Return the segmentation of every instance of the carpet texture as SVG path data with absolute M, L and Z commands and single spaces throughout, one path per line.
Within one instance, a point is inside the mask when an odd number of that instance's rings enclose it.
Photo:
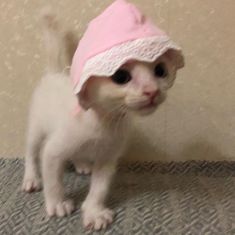
M 74 171 L 70 170 L 66 173 L 65 181 L 68 195 L 75 198 L 78 209 L 72 216 L 60 219 L 48 219 L 44 210 L 44 205 L 42 192 L 30 194 L 24 193 L 20 190 L 23 172 L 23 160 L 0 160 L 0 235 L 37 235 L 41 234 L 49 235 L 92 234 L 127 235 L 204 235 L 229 235 L 235 234 L 235 163 L 229 162 L 215 162 L 211 163 L 205 162 L 165 163 L 137 163 L 121 167 L 120 168 L 114 180 L 108 202 L 109 206 L 114 209 L 116 214 L 114 223 L 105 231 L 97 232 L 93 233 L 85 231 L 82 227 L 81 220 L 80 206 L 86 195 L 88 189 L 89 177 L 83 176 L 77 176 Z

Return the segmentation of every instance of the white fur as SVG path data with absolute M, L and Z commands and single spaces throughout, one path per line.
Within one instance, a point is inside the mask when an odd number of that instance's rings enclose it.
M 166 98 L 166 90 L 172 85 L 175 75 L 175 68 L 170 68 L 170 62 L 165 55 L 152 64 L 138 62 L 134 62 L 122 66 L 131 72 L 133 79 L 129 84 L 122 86 L 113 83 L 110 78 L 91 78 L 87 85 L 87 90 L 79 99 L 88 110 L 82 109 L 78 114 L 73 115 L 79 100 L 73 93 L 72 84 L 68 75 L 62 72 L 60 57 L 60 48 L 66 47 L 66 43 L 62 39 L 65 35 L 57 30 L 57 23 L 54 17 L 47 14 L 42 15 L 46 21 L 46 32 L 47 46 L 53 41 L 53 47 L 48 50 L 50 60 L 48 73 L 42 78 L 33 95 L 29 121 L 25 166 L 25 172 L 22 189 L 29 192 L 41 189 L 41 177 L 39 167 L 39 156 L 41 156 L 42 166 L 42 172 L 46 209 L 49 216 L 63 216 L 71 214 L 74 209 L 73 201 L 64 197 L 64 188 L 62 184 L 62 179 L 66 161 L 72 161 L 79 173 L 89 173 L 91 168 L 92 172 L 90 189 L 87 197 L 82 206 L 83 216 L 83 223 L 85 227 L 97 230 L 106 228 L 113 220 L 113 212 L 105 207 L 105 200 L 112 177 L 115 172 L 115 168 L 117 161 L 123 153 L 128 142 L 129 131 L 130 127 L 131 113 L 150 114 Z M 167 80 L 157 80 L 152 73 L 155 64 L 164 60 L 169 66 L 169 76 Z M 160 90 L 162 94 L 155 98 L 155 105 L 148 109 L 149 98 L 143 92 Z

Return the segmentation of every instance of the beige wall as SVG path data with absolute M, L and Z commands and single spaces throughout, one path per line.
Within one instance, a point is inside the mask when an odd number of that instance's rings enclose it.
M 137 120 L 137 129 L 136 134 L 137 138 L 133 140 L 132 149 L 127 156 L 132 159 L 175 159 L 179 160 L 186 159 L 208 159 L 212 160 L 225 159 L 235 159 L 235 29 L 235 22 L 234 18 L 235 6 L 235 0 L 131 0 L 136 3 L 162 27 L 183 47 L 186 58 L 186 67 L 179 74 L 175 85 L 170 92 L 168 100 L 155 115 L 141 120 Z M 31 93 L 43 70 L 44 56 L 37 19 L 37 11 L 45 4 L 50 2 L 58 12 L 66 25 L 74 29 L 80 34 L 88 21 L 99 13 L 111 0 L 74 0 L 70 1 L 62 0 L 19 0 L 15 1 L 1 0 L 0 5 L 0 70 L 1 74 L 0 85 L 0 157 L 14 157 L 23 156 L 24 142 L 24 134 L 26 125 L 27 111 Z

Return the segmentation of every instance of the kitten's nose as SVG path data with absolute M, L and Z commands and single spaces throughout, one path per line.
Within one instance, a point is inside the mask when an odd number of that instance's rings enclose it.
M 154 90 L 152 91 L 144 91 L 143 94 L 148 97 L 149 97 L 152 102 L 160 93 L 160 91 L 158 90 Z

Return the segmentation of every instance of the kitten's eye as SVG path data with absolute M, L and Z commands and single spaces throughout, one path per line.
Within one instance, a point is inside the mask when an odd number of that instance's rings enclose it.
M 158 64 L 157 64 L 154 70 L 155 76 L 160 78 L 164 78 L 168 75 L 166 67 L 164 63 L 160 63 Z
M 129 72 L 125 70 L 121 69 L 119 69 L 119 70 L 115 72 L 115 74 L 111 77 L 112 81 L 116 83 L 116 84 L 120 84 L 120 85 L 128 83 L 131 79 L 131 76 Z

